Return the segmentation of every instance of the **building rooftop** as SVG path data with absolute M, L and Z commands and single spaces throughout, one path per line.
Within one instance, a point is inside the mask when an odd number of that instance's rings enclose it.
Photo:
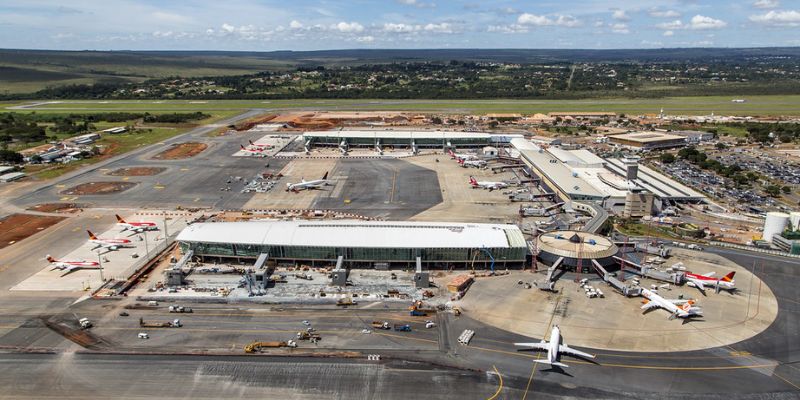
M 541 149 L 536 151 L 532 150 L 518 148 L 522 157 L 544 174 L 565 193 L 576 196 L 602 198 L 606 196 L 595 188 L 580 176 L 580 172 L 575 172 L 566 164 L 562 162 L 555 156 L 549 152 Z
M 490 140 L 492 135 L 488 133 L 467 132 L 453 131 L 421 131 L 399 130 L 338 130 L 334 131 L 311 131 L 302 133 L 305 139 L 320 137 L 349 138 L 397 138 L 422 139 L 479 139 Z
M 684 136 L 675 135 L 657 132 L 636 132 L 632 133 L 629 133 L 609 136 L 610 139 L 618 139 L 641 143 L 649 143 L 670 140 L 685 140 Z
M 184 242 L 227 243 L 290 246 L 375 248 L 513 248 L 526 247 L 525 239 L 517 226 L 502 224 L 411 222 L 366 221 L 354 220 L 312 221 L 302 220 L 300 221 L 262 221 L 198 223 L 190 225 L 178 235 L 177 240 Z
M 638 177 L 633 183 L 646 189 L 655 195 L 662 198 L 669 198 L 677 200 L 705 200 L 706 196 L 646 166 L 639 164 L 638 169 Z M 626 172 L 624 163 L 620 159 L 612 158 L 607 159 L 606 168 L 620 175 L 625 176 Z
M 554 231 L 540 235 L 538 239 L 538 247 L 540 251 L 545 251 L 559 256 L 571 258 L 594 259 L 609 257 L 618 253 L 618 247 L 607 238 L 602 236 L 586 232 L 568 231 Z

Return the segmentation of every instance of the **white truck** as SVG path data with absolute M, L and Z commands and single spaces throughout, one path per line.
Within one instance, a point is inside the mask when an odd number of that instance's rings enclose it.
M 94 325 L 88 320 L 90 319 L 83 317 L 85 318 L 80 318 L 78 322 L 81 329 L 87 329 L 92 327 Z

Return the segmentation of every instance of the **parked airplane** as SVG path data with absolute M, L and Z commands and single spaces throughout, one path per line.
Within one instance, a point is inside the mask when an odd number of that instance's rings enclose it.
M 118 215 L 114 214 L 118 222 L 117 225 L 122 226 L 123 228 L 122 232 L 129 230 L 138 233 L 148 230 L 157 230 L 157 224 L 154 222 L 145 221 L 135 222 L 127 222 L 122 218 Z
M 671 313 L 669 319 L 673 319 L 677 317 L 682 318 L 689 318 L 698 316 L 702 316 L 702 308 L 694 306 L 694 300 L 679 300 L 665 299 L 653 291 L 643 288 L 642 291 L 642 295 L 647 299 L 641 309 L 645 310 L 645 312 L 658 308 L 664 309 Z
M 301 190 L 315 189 L 319 189 L 325 186 L 330 184 L 328 180 L 328 172 L 326 172 L 322 178 L 318 180 L 306 181 L 302 178 L 300 183 L 287 183 L 287 187 L 286 191 L 292 191 L 297 192 Z
M 470 160 L 458 159 L 459 164 L 463 167 L 469 167 L 482 168 L 486 166 L 487 162 L 484 160 Z
M 62 277 L 66 275 L 81 269 L 101 269 L 99 262 L 79 260 L 81 261 L 56 260 L 49 255 L 46 255 L 46 260 L 54 267 L 50 270 L 57 270 L 67 271 L 61 275 Z
M 454 153 L 451 148 L 450 150 L 449 148 L 448 153 L 451 157 L 451 159 L 464 160 L 472 160 L 477 158 L 477 156 L 471 154 L 461 153 Z
M 472 176 L 470 176 L 469 184 L 474 188 L 488 189 L 491 191 L 496 189 L 500 189 L 508 187 L 508 184 L 504 182 L 480 181 L 478 181 Z
M 118 238 L 111 239 L 99 238 L 94 235 L 91 231 L 87 230 L 89 237 L 88 242 L 96 246 L 90 250 L 94 250 L 104 248 L 113 251 L 125 247 L 135 247 L 129 239 L 116 239 Z
M 721 290 L 727 290 L 731 291 L 736 290 L 734 278 L 735 270 L 720 278 L 713 278 L 714 272 L 700 275 L 689 272 L 685 272 L 685 278 L 688 286 L 695 287 L 704 292 L 706 286 L 714 287 L 717 293 Z
M 538 343 L 514 343 L 515 346 L 519 346 L 530 347 L 531 350 L 547 351 L 547 359 L 534 359 L 533 362 L 546 364 L 564 368 L 569 366 L 560 362 L 560 356 L 564 354 L 582 358 L 595 358 L 594 355 L 579 351 L 571 348 L 566 344 L 562 344 L 562 340 L 559 327 L 554 325 L 551 331 L 549 343 L 543 339 Z
M 245 152 L 247 155 L 252 156 L 268 156 L 265 152 L 269 149 L 260 148 L 250 149 L 246 148 L 242 145 L 240 145 L 241 149 L 241 151 Z
M 252 140 L 248 140 L 249 143 L 251 148 L 254 149 L 263 150 L 270 149 L 274 146 L 270 144 L 255 144 Z

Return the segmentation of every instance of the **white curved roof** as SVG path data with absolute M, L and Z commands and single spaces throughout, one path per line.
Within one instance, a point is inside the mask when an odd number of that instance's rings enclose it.
M 402 222 L 345 220 L 323 221 L 302 221 L 264 221 L 196 223 L 187 227 L 178 235 L 177 240 L 183 242 L 225 243 L 291 246 L 377 248 L 497 248 L 526 247 L 523 235 L 517 226 L 500 224 L 458 223 Z

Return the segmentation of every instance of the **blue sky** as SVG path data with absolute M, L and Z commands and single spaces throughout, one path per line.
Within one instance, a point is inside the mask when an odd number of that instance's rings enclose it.
M 184 1 L 128 0 L 0 0 L 0 48 L 123 50 L 246 50 L 252 51 L 369 48 L 611 48 L 794 46 L 800 46 L 800 0 L 556 0 L 535 1 L 411 0 L 341 0 L 337 1 L 207 0 Z

